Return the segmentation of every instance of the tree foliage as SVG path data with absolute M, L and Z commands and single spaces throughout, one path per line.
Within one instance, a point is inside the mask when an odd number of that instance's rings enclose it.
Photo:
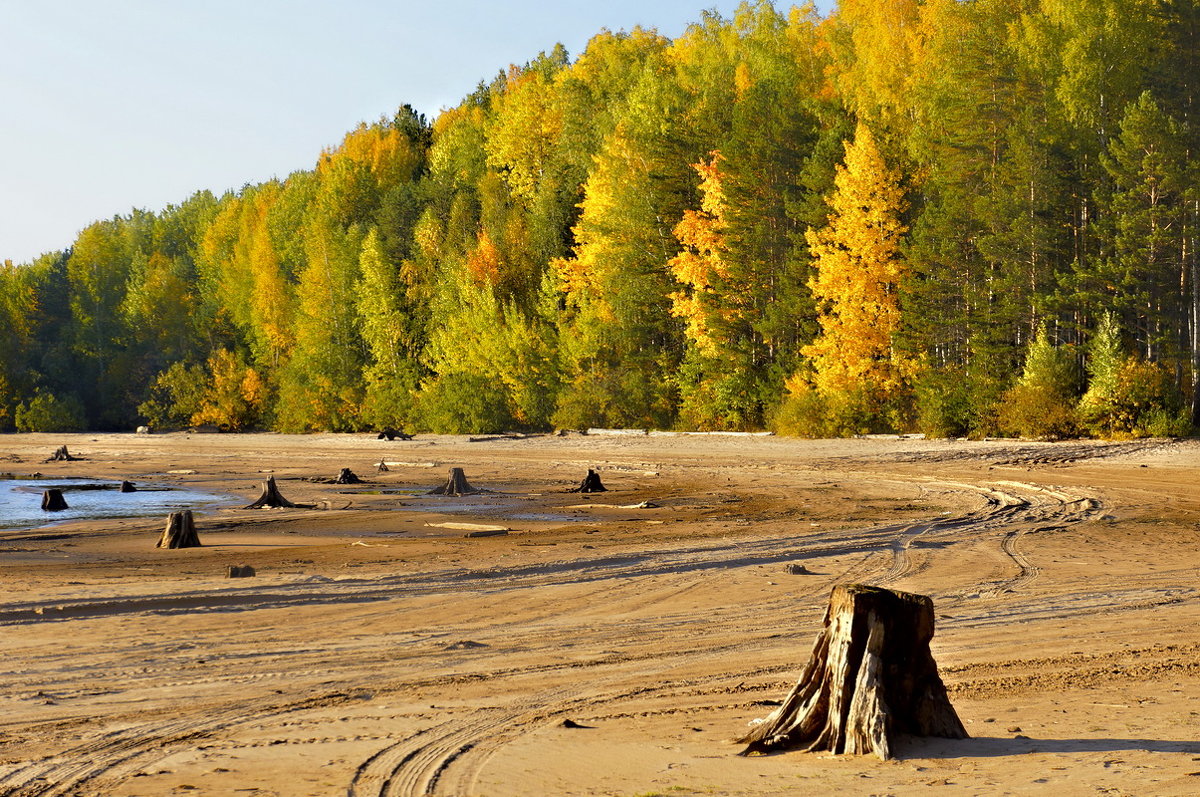
M 605 426 L 758 429 L 817 435 L 917 428 L 943 435 L 1179 434 L 1200 418 L 1200 287 L 1197 97 L 1200 8 L 1193 0 L 845 0 L 823 19 L 810 4 L 786 10 L 755 0 L 726 17 L 708 10 L 674 41 L 653 30 L 600 31 L 575 58 L 560 46 L 498 72 L 430 122 L 409 106 L 352 130 L 302 171 L 217 196 L 204 191 L 155 213 L 143 210 L 89 224 L 68 247 L 27 264 L 0 266 L 0 430 L 66 425 L 100 429 L 211 424 L 223 429 L 352 430 L 382 426 L 458 431 Z

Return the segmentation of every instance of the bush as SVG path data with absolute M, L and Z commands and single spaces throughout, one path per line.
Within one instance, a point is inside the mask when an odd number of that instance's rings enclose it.
M 830 433 L 826 413 L 826 404 L 823 397 L 814 389 L 793 389 L 772 414 L 769 420 L 769 427 L 779 435 L 813 438 L 828 437 Z
M 39 391 L 33 397 L 18 406 L 15 413 L 15 422 L 17 430 L 21 432 L 62 432 L 81 431 L 86 428 L 84 410 L 81 402 L 73 394 L 61 399 L 51 393 Z
M 462 373 L 451 373 L 439 376 L 427 383 L 418 397 L 420 424 L 424 429 L 436 433 L 450 434 L 495 433 L 514 428 L 514 417 L 508 405 L 507 391 L 494 379 L 481 375 Z
M 1089 390 L 1080 403 L 1080 412 L 1092 434 L 1110 437 L 1135 436 L 1182 436 L 1190 432 L 1190 424 L 1183 407 L 1183 397 L 1170 370 L 1162 365 L 1128 358 L 1121 364 L 1104 390 Z
M 1080 430 L 1076 408 L 1076 397 L 1079 386 L 1079 370 L 1072 354 L 1066 347 L 1053 346 L 1043 324 L 1029 347 L 1023 372 L 1017 384 L 1003 394 L 998 413 L 998 419 L 1001 432 L 1009 435 L 1053 439 L 1077 436 Z
M 917 428 L 929 437 L 947 438 L 964 436 L 971 430 L 971 406 L 970 385 L 964 370 L 957 368 L 925 371 L 916 381 L 915 392 L 917 419 Z

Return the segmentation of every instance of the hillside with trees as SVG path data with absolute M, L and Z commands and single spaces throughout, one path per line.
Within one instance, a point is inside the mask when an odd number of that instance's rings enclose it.
M 173 428 L 207 424 L 226 430 L 349 431 L 388 427 L 456 433 L 601 426 L 775 431 L 812 436 L 917 430 L 939 435 L 1186 435 L 1200 418 L 1200 110 L 1200 4 L 1188 0 L 843 0 L 833 14 L 748 2 L 730 20 L 708 12 L 674 41 L 649 30 L 601 31 L 574 60 L 560 46 L 502 72 L 431 122 L 409 107 L 350 132 L 309 170 L 217 197 L 204 191 L 155 213 L 142 210 L 89 225 L 65 250 L 0 268 L 0 430 Z

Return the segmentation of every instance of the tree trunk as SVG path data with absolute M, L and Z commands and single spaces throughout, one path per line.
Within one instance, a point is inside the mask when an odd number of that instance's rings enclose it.
M 458 496 L 475 494 L 481 491 L 472 487 L 466 480 L 464 470 L 458 467 L 451 469 L 446 484 L 430 491 L 430 495 L 439 495 Z
M 284 498 L 279 491 L 273 476 L 262 484 L 262 493 L 259 498 L 251 504 L 243 508 L 248 509 L 256 509 L 265 507 L 274 508 L 285 507 L 294 508 L 296 505 Z
M 579 487 L 569 491 L 572 492 L 585 493 L 602 492 L 608 491 L 601 482 L 599 474 L 594 469 L 589 469 L 586 476 Z
M 184 510 L 180 512 L 174 512 L 169 515 L 167 524 L 156 546 L 160 548 L 172 549 L 196 547 L 201 547 L 194 523 L 193 515 L 191 510 Z
M 69 509 L 68 505 L 61 490 L 56 488 L 52 488 L 44 491 L 42 501 L 42 509 L 45 511 L 59 511 Z
M 928 645 L 934 633 L 933 603 L 929 597 L 857 584 L 834 587 L 821 631 L 799 680 L 778 709 L 755 723 L 752 730 L 738 741 L 748 745 L 742 755 L 781 749 L 861 754 L 872 752 L 884 760 L 891 758 L 894 738 L 900 734 L 960 739 L 968 736 L 949 700 Z

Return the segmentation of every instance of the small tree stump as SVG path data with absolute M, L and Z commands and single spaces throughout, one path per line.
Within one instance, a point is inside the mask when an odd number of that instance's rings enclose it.
M 787 565 L 787 573 L 794 575 L 808 575 L 812 573 L 802 564 L 793 563 Z
M 457 467 L 451 469 L 446 484 L 433 490 L 428 494 L 435 495 L 460 496 L 467 495 L 476 494 L 482 491 L 472 487 L 467 481 L 463 468 Z
M 362 480 L 348 468 L 342 468 L 334 482 L 336 484 L 361 484 Z
M 128 481 L 122 481 L 118 492 L 125 493 L 130 493 L 138 491 L 134 484 Z
M 381 431 L 377 434 L 377 439 L 384 439 L 391 441 L 398 439 L 406 441 L 412 440 L 413 436 L 404 432 L 389 428 Z
M 599 474 L 594 470 L 589 468 L 586 476 L 579 487 L 569 491 L 572 492 L 585 493 L 604 492 L 608 490 L 602 483 Z
M 52 488 L 44 491 L 42 499 L 42 510 L 47 511 L 59 511 L 69 509 L 68 505 L 61 490 L 57 488 Z
M 265 507 L 272 508 L 286 507 L 293 508 L 297 506 L 283 497 L 279 491 L 273 476 L 262 484 L 262 493 L 259 498 L 249 505 L 244 509 L 256 509 Z
M 78 459 L 70 454 L 66 445 L 65 444 L 56 449 L 47 462 L 64 461 L 77 461 Z
M 960 739 L 968 736 L 949 700 L 928 646 L 934 632 L 933 602 L 929 597 L 858 584 L 834 586 L 822 629 L 799 681 L 777 709 L 754 725 L 752 731 L 736 741 L 749 745 L 741 755 L 784 749 L 860 754 L 873 752 L 883 760 L 891 758 L 894 738 L 899 734 Z
M 196 547 L 201 547 L 194 523 L 193 515 L 191 510 L 185 510 L 178 512 L 174 512 L 169 515 L 166 526 L 156 546 L 159 548 L 174 549 Z
M 229 565 L 226 569 L 226 578 L 243 578 L 256 576 L 256 572 L 253 566 L 247 565 Z

